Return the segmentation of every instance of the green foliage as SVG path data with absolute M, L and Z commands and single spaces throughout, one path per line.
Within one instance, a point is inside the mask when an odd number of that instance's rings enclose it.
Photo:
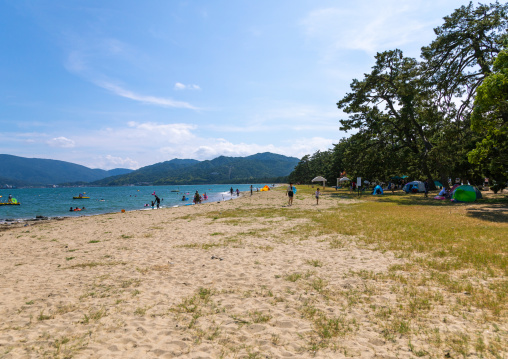
M 506 181 L 508 178 L 508 50 L 504 49 L 498 56 L 494 63 L 494 72 L 487 76 L 483 82 L 478 88 L 474 103 L 474 108 L 471 119 L 471 125 L 473 129 L 484 137 L 469 154 L 469 159 L 471 163 L 483 165 L 486 175 L 498 181 Z

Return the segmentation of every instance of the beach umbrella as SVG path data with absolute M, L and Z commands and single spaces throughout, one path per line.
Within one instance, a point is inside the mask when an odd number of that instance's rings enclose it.
M 350 179 L 346 177 L 343 177 L 339 179 L 339 182 L 343 182 L 350 181 Z
M 325 178 L 321 176 L 319 176 L 315 177 L 313 180 L 312 178 L 312 182 L 323 182 L 323 187 L 325 187 L 326 178 L 325 180 Z

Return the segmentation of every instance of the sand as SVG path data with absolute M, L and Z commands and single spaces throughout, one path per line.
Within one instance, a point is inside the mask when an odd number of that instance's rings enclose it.
M 385 274 L 391 265 L 403 264 L 404 260 L 389 252 L 374 251 L 359 245 L 356 238 L 342 235 L 299 234 L 306 218 L 291 218 L 291 211 L 319 211 L 342 204 L 347 206 L 351 200 L 323 197 L 317 207 L 312 196 L 297 197 L 293 206 L 287 208 L 285 194 L 281 190 L 243 195 L 237 200 L 175 208 L 100 215 L 6 227 L 0 231 L 0 358 L 336 358 L 353 357 L 401 358 L 427 353 L 449 354 L 450 349 L 416 337 L 408 338 L 402 330 L 391 336 L 386 336 L 387 324 L 380 319 L 379 308 L 388 308 L 396 302 L 397 292 L 390 280 L 373 281 L 368 276 Z M 443 333 L 475 331 L 475 325 L 457 315 L 449 315 L 446 323 L 442 322 L 443 312 L 438 308 L 432 313 L 426 313 L 426 319 Z M 248 215 L 253 210 L 266 210 L 269 214 L 263 217 Z M 230 209 L 239 214 L 232 217 Z

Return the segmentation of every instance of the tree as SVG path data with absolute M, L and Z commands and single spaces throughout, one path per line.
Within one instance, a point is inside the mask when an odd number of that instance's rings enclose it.
M 376 63 L 371 73 L 366 75 L 362 81 L 354 80 L 351 85 L 352 91 L 337 103 L 338 107 L 351 116 L 347 120 L 341 120 L 341 130 L 347 130 L 358 129 L 357 139 L 368 140 L 380 155 L 389 155 L 390 153 L 403 151 L 408 161 L 418 164 L 419 171 L 433 184 L 432 179 L 433 175 L 429 161 L 429 153 L 434 146 L 430 141 L 436 129 L 440 127 L 443 118 L 437 107 L 433 103 L 430 88 L 421 76 L 421 69 L 419 63 L 414 59 L 404 57 L 402 51 L 394 50 L 376 54 Z M 378 152 L 389 147 L 391 151 Z M 378 165 L 383 165 L 381 160 Z M 364 155 L 358 152 L 358 156 Z
M 483 164 L 487 175 L 498 182 L 505 182 L 508 178 L 508 50 L 506 49 L 499 54 L 494 63 L 493 68 L 494 72 L 487 76 L 483 82 L 478 88 L 474 103 L 474 108 L 471 118 L 471 125 L 473 130 L 481 134 L 483 137 L 482 141 L 477 143 L 475 149 L 470 152 L 468 156 L 471 163 L 478 164 Z
M 310 165 L 310 155 L 304 155 L 289 176 L 288 180 L 292 183 L 310 183 L 312 177 Z
M 468 6 L 463 6 L 456 10 L 449 16 L 445 17 L 443 25 L 434 29 L 437 38 L 427 47 L 422 47 L 422 57 L 426 60 L 424 64 L 425 72 L 433 84 L 434 89 L 438 94 L 439 103 L 446 112 L 450 112 L 459 120 L 468 115 L 471 103 L 478 87 L 491 72 L 494 59 L 502 49 L 502 44 L 507 35 L 507 20 L 508 4 L 501 5 L 497 2 L 489 5 L 479 5 L 476 9 L 471 1 Z M 462 100 L 457 111 L 455 111 L 455 103 L 458 98 Z

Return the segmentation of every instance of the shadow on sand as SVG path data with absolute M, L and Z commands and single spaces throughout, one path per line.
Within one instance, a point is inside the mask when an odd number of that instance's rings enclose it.
M 391 203 L 404 206 L 411 206 L 415 205 L 422 206 L 445 207 L 456 207 L 458 206 L 465 207 L 466 213 L 468 217 L 475 218 L 486 221 L 498 223 L 508 223 L 508 196 L 503 196 L 489 197 L 470 203 L 453 202 L 449 200 L 437 200 L 433 198 L 436 194 L 429 193 L 429 197 L 425 198 L 423 194 L 405 194 L 401 192 L 397 192 L 394 194 L 387 192 L 383 195 L 378 195 L 374 196 L 369 192 L 363 192 L 361 196 L 356 194 L 340 192 L 334 193 L 327 193 L 331 198 L 350 199 L 362 199 L 373 200 L 382 203 Z

